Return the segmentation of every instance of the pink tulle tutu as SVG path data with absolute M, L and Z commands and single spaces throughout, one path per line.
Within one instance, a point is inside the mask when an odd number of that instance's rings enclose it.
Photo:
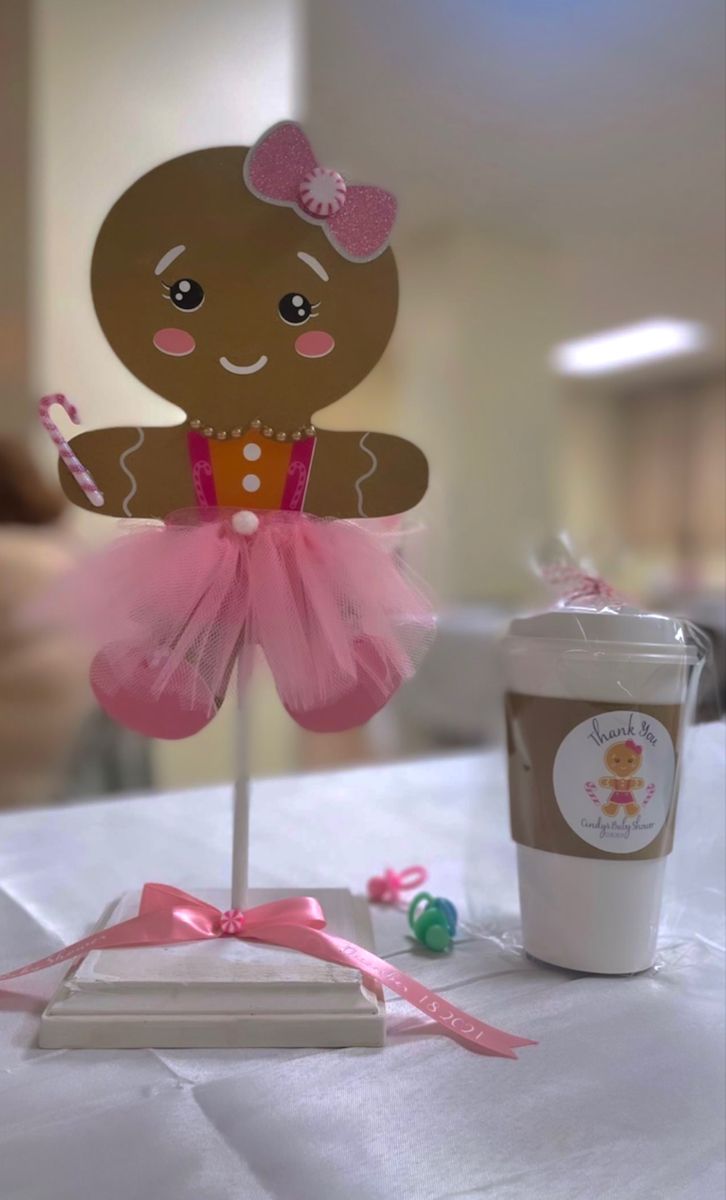
M 434 633 L 434 618 L 430 602 L 399 558 L 399 536 L 388 522 L 328 520 L 291 512 L 259 512 L 259 528 L 249 536 L 234 531 L 232 509 L 193 509 L 172 513 L 164 525 L 130 523 L 116 540 L 84 561 L 53 593 L 53 615 L 89 639 L 96 652 L 91 669 L 92 687 L 103 708 L 123 724 L 151 737 L 174 738 L 187 736 L 208 724 L 220 706 L 237 662 L 242 680 L 249 673 L 257 646 L 264 652 L 284 706 L 301 726 L 320 732 L 347 729 L 366 722 L 414 672 Z

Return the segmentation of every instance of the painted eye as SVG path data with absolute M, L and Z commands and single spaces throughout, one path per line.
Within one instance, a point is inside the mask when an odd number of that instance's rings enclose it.
M 287 293 L 278 301 L 278 312 L 284 322 L 291 325 L 300 325 L 306 322 L 311 315 L 314 306 L 302 293 Z
M 169 300 L 179 309 L 186 312 L 192 312 L 200 308 L 204 300 L 205 293 L 202 287 L 196 280 L 189 278 L 183 278 L 169 285 Z

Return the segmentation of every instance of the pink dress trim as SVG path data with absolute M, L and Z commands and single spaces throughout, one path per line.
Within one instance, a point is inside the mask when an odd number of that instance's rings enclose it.
M 188 435 L 188 449 L 192 470 L 192 474 L 195 496 L 199 507 L 203 508 L 216 506 L 217 501 L 210 450 L 209 440 L 196 431 L 190 431 Z
M 288 511 L 303 511 L 304 503 L 317 439 L 311 437 L 294 444 L 289 464 L 288 471 L 281 503 L 281 509 Z

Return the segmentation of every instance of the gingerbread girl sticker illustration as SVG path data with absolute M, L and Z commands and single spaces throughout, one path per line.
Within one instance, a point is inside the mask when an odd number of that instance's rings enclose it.
M 370 529 L 371 518 L 394 518 L 417 504 L 427 488 L 428 468 L 423 452 L 404 438 L 369 431 L 335 432 L 315 427 L 313 416 L 351 391 L 377 364 L 392 334 L 398 305 L 397 271 L 388 243 L 396 212 L 396 199 L 379 187 L 351 183 L 318 163 L 300 126 L 283 121 L 252 146 L 202 149 L 164 163 L 139 178 L 115 203 L 102 224 L 92 257 L 91 287 L 98 320 L 115 354 L 142 383 L 184 411 L 184 423 L 167 427 L 118 426 L 81 432 L 67 442 L 50 413 L 58 403 L 79 424 L 76 406 L 59 394 L 43 398 L 40 418 L 59 449 L 61 486 L 72 503 L 111 516 L 142 520 L 78 572 L 66 589 L 66 603 L 98 645 L 90 677 L 100 703 L 122 723 L 155 736 L 183 737 L 207 724 L 221 703 L 235 660 L 245 662 L 262 647 L 287 710 L 308 729 L 343 729 L 368 719 L 413 672 L 434 627 L 430 604 L 402 566 L 394 528 Z
M 612 789 L 607 802 L 602 805 L 602 812 L 608 816 L 615 816 L 620 813 L 629 817 L 635 817 L 641 809 L 635 798 L 634 793 L 644 788 L 646 782 L 633 774 L 642 766 L 643 748 L 630 738 L 624 742 L 618 742 L 608 747 L 604 756 L 605 765 L 612 774 L 599 779 L 600 788 Z

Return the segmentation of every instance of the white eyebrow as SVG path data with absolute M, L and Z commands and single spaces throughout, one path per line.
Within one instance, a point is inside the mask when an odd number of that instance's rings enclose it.
M 325 282 L 329 282 L 329 276 L 327 272 L 320 262 L 313 256 L 305 252 L 298 252 L 297 257 L 307 265 Z
M 178 245 L 171 249 L 165 254 L 162 257 L 155 268 L 154 274 L 158 276 L 181 254 L 187 249 L 184 245 Z

